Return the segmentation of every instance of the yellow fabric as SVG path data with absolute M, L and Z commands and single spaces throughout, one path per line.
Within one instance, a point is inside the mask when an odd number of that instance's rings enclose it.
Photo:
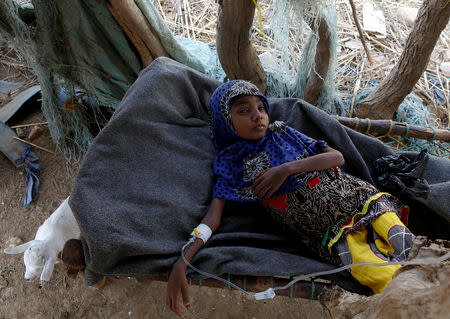
M 372 266 L 358 266 L 351 268 L 351 274 L 361 283 L 371 288 L 376 293 L 382 293 L 386 287 L 390 282 L 395 271 L 401 267 L 400 264 L 380 267 Z M 381 258 L 374 253 L 367 242 L 368 230 L 364 228 L 352 232 L 346 235 L 346 240 L 352 256 L 352 263 L 363 262 L 370 262 L 379 264 L 387 262 L 387 259 Z M 387 212 L 376 219 L 371 223 L 375 230 L 383 239 L 383 241 L 377 240 L 377 246 L 381 252 L 394 252 L 393 247 L 389 244 L 388 237 L 388 233 L 392 226 L 399 225 L 405 227 L 395 213 L 391 212 Z
M 393 253 L 394 251 L 393 247 L 387 242 L 381 238 L 382 239 L 377 239 L 375 242 L 375 244 L 378 250 L 383 254 L 387 256 L 390 253 L 388 252 Z
M 398 225 L 406 228 L 406 227 L 401 221 L 398 216 L 395 212 L 387 212 L 372 221 L 372 225 L 377 234 L 383 238 L 386 242 L 389 242 L 388 232 L 393 226 Z
M 388 196 L 392 196 L 388 193 L 384 192 L 381 192 L 374 195 L 368 199 L 365 203 L 361 212 L 355 214 L 352 218 L 351 222 L 341 228 L 338 234 L 333 238 L 332 238 L 328 244 L 328 248 L 330 253 L 331 253 L 331 249 L 334 244 L 338 242 L 338 241 L 341 237 L 343 233 L 347 228 L 351 228 L 353 226 L 358 215 L 364 215 L 367 213 L 369 206 L 372 202 L 377 200 L 381 197 L 386 195 Z
M 383 240 L 376 240 L 375 243 L 377 247 L 381 252 L 387 256 L 388 252 L 393 253 L 394 249 L 389 243 L 388 233 L 390 228 L 395 225 L 405 226 L 401 221 L 398 216 L 395 212 L 387 212 L 381 216 L 379 216 L 383 218 L 378 218 L 373 221 L 372 225 L 377 233 Z

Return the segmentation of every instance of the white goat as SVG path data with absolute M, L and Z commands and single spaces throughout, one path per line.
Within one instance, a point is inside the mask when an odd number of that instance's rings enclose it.
M 54 264 L 58 263 L 57 255 L 63 248 L 66 241 L 73 238 L 80 239 L 80 230 L 72 211 L 68 203 L 69 197 L 64 200 L 64 201 L 45 221 L 36 232 L 35 239 L 13 248 L 7 248 L 3 250 L 7 254 L 18 254 L 24 252 L 24 262 L 26 269 L 24 277 L 27 281 L 31 281 L 40 274 L 40 280 L 47 281 L 50 279 L 54 268 Z

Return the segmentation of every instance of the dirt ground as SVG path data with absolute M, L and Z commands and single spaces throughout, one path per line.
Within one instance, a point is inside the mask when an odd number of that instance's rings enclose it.
M 65 273 L 65 265 L 56 264 L 51 280 L 40 287 L 38 280 L 26 282 L 23 277 L 25 269 L 22 255 L 7 255 L 2 252 L 11 238 L 18 237 L 24 242 L 32 240 L 38 227 L 61 203 L 69 195 L 80 164 L 68 164 L 61 153 L 53 154 L 34 148 L 35 154 L 39 156 L 39 163 L 43 169 L 39 176 L 40 184 L 38 199 L 27 207 L 23 206 L 25 187 L 24 170 L 16 167 L 0 152 L 0 319 L 21 318 L 43 319 L 48 318 L 178 318 L 164 306 L 166 282 L 109 277 L 105 286 L 99 290 L 86 286 L 80 276 L 75 280 L 69 279 Z M 255 301 L 246 299 L 238 292 L 230 292 L 226 289 L 193 286 L 190 290 L 191 294 L 191 310 L 183 314 L 184 318 L 322 318 L 327 317 L 319 302 L 278 296 L 269 301 Z M 46 122 L 39 108 L 20 110 L 26 115 L 7 123 L 12 126 L 27 123 Z M 47 128 L 33 143 L 49 149 L 56 150 Z

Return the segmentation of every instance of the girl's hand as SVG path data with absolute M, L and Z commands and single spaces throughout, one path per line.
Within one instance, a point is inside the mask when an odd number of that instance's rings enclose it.
M 173 267 L 168 281 L 167 286 L 166 305 L 173 311 L 178 315 L 181 315 L 181 311 L 179 305 L 179 298 L 181 293 L 184 305 L 188 309 L 190 308 L 189 297 L 188 284 L 186 276 L 186 266 L 182 260 L 178 260 Z
M 251 188 L 254 195 L 258 198 L 269 198 L 276 192 L 286 179 L 289 175 L 288 171 L 282 164 L 281 166 L 273 167 L 269 168 L 262 172 L 256 175 L 256 179 Z

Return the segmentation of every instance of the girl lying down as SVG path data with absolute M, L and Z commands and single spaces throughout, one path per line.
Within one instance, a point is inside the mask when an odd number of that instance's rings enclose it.
M 214 170 L 217 179 L 213 191 L 213 199 L 205 216 L 194 234 L 195 240 L 185 248 L 185 258 L 189 262 L 218 227 L 226 201 L 258 201 L 275 220 L 283 224 L 297 234 L 301 240 L 298 244 L 306 247 L 319 258 L 338 267 L 358 262 L 384 263 L 388 261 L 406 261 L 414 237 L 401 220 L 406 219 L 409 209 L 401 204 L 394 196 L 379 191 L 373 185 L 343 172 L 338 167 L 344 164 L 343 154 L 327 145 L 325 141 L 313 139 L 279 121 L 269 124 L 270 106 L 266 97 L 251 83 L 239 79 L 225 83 L 216 89 L 210 100 L 211 124 L 211 133 L 217 156 L 214 163 Z M 174 265 L 168 281 L 166 303 L 171 310 L 180 315 L 179 298 L 181 294 L 185 307 L 189 308 L 189 296 L 185 262 L 180 258 Z M 368 286 L 376 293 L 381 293 L 392 279 L 394 273 L 401 265 L 382 266 L 358 266 L 350 269 L 351 274 L 362 284 Z

